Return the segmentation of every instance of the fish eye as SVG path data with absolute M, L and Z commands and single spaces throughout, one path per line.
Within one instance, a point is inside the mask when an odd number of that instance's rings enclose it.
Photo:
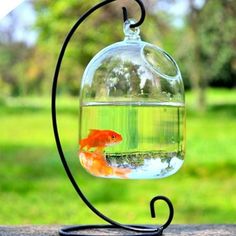
M 115 137 L 116 136 L 112 135 L 112 139 L 115 139 Z

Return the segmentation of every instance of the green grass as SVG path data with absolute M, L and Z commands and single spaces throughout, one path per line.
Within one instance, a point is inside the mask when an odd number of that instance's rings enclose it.
M 122 222 L 131 223 L 159 223 L 164 222 L 166 214 L 165 205 L 161 203 L 156 205 L 157 219 L 151 219 L 148 206 L 150 198 L 159 194 L 169 196 L 173 202 L 176 211 L 173 223 L 236 223 L 235 217 L 236 207 L 236 193 L 235 189 L 236 177 L 236 90 L 208 90 L 208 107 L 205 113 L 198 113 L 194 108 L 195 95 L 188 92 L 186 97 L 187 107 L 187 149 L 185 163 L 178 173 L 168 178 L 159 180 L 116 180 L 96 178 L 89 175 L 81 168 L 77 156 L 77 101 L 67 98 L 58 99 L 58 121 L 63 149 L 74 174 L 85 194 L 96 207 L 110 217 Z M 1 204 L 0 217 L 0 224 L 51 224 L 102 223 L 82 202 L 76 194 L 65 174 L 57 152 L 52 130 L 50 110 L 50 99 L 46 98 L 30 98 L 8 99 L 0 104 L 0 200 Z

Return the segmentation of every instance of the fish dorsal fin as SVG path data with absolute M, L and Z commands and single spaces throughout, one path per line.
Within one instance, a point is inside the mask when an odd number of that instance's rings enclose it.
M 98 133 L 99 132 L 101 131 L 97 129 L 90 129 L 90 131 L 88 137 L 90 137 Z

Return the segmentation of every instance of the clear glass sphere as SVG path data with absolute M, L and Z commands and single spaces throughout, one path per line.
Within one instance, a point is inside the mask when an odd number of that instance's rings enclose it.
M 79 142 L 79 158 L 82 165 L 92 175 L 111 178 L 128 178 L 132 179 L 163 178 L 175 173 L 181 166 L 184 160 L 185 150 L 185 112 L 184 89 L 180 72 L 176 63 L 170 55 L 160 48 L 141 40 L 139 34 L 139 29 L 129 29 L 132 21 L 128 20 L 124 26 L 125 40 L 109 46 L 100 51 L 90 62 L 85 71 L 82 79 L 80 99 Z

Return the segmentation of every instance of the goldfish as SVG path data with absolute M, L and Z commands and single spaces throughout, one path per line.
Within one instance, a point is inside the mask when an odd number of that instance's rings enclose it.
M 106 161 L 104 154 L 99 152 L 95 152 L 81 151 L 79 154 L 80 161 L 82 165 L 87 171 L 93 175 L 98 176 L 116 176 L 122 178 L 128 178 L 127 176 L 131 171 L 130 169 L 126 168 L 118 168 L 109 166 L 107 162 Z
M 122 136 L 119 134 L 111 130 L 103 130 L 91 129 L 87 137 L 81 140 L 80 141 L 80 150 L 79 155 L 80 161 L 82 165 L 87 171 L 96 176 L 116 176 L 122 178 L 127 178 L 127 175 L 132 171 L 127 168 L 118 168 L 108 165 L 104 152 L 105 147 L 114 145 L 120 143 L 122 140 Z
M 80 140 L 80 150 L 83 150 L 83 148 L 87 147 L 87 151 L 91 149 L 92 148 L 94 148 L 98 151 L 102 152 L 103 151 L 105 147 L 114 145 L 120 143 L 122 140 L 122 136 L 119 134 L 111 130 L 103 130 L 91 129 L 87 138 Z

